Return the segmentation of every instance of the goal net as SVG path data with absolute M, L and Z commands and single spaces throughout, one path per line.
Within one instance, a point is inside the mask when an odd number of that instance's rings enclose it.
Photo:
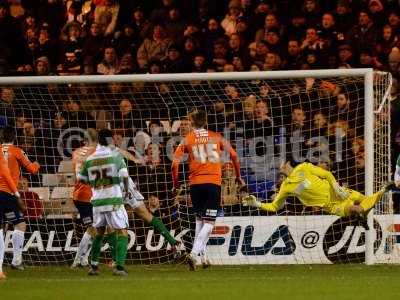
M 235 147 L 240 159 L 242 176 L 248 187 L 248 192 L 267 202 L 272 201 L 284 176 L 279 171 L 280 162 L 290 157 L 298 161 L 308 161 L 332 172 L 341 185 L 369 194 L 379 189 L 390 177 L 390 127 L 389 93 L 391 82 L 390 74 L 376 72 L 372 78 L 372 70 L 343 70 L 199 74 L 93 76 L 0 78 L 1 99 L 0 126 L 12 125 L 17 133 L 16 144 L 24 150 L 29 158 L 42 164 L 39 175 L 22 174 L 20 188 L 26 207 L 27 230 L 24 247 L 24 261 L 29 264 L 71 263 L 84 230 L 72 198 L 74 175 L 71 159 L 73 150 L 81 146 L 87 128 L 112 128 L 116 145 L 128 151 L 136 158 L 136 162 L 128 161 L 129 172 L 145 198 L 145 204 L 153 214 L 161 218 L 173 235 L 183 241 L 184 249 L 189 252 L 193 244 L 195 222 L 189 195 L 187 164 L 180 165 L 180 182 L 186 187 L 175 199 L 172 194 L 171 161 L 174 150 L 183 137 L 191 130 L 187 115 L 194 108 L 206 110 L 208 118 L 208 129 L 221 133 Z M 276 213 L 267 213 L 241 205 L 241 193 L 235 181 L 232 164 L 225 160 L 222 164 L 223 175 L 222 192 L 222 208 L 207 246 L 209 258 L 213 264 L 296 264 L 351 262 L 364 262 L 366 250 L 370 252 L 369 262 L 393 262 L 397 259 L 396 231 L 398 219 L 393 210 L 390 197 L 383 198 L 369 219 L 374 229 L 358 219 L 333 217 L 317 207 L 305 207 L 295 198 L 288 198 L 281 210 Z M 170 262 L 173 258 L 164 239 L 138 218 L 127 207 L 130 220 L 128 262 L 150 264 Z M 11 237 L 13 228 L 9 224 L 6 236 L 6 262 L 10 262 L 12 255 Z M 109 259 L 109 251 L 104 246 L 104 260 Z

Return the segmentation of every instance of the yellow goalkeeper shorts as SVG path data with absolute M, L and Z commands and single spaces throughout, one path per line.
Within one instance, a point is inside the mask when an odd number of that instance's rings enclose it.
M 360 193 L 356 191 L 349 189 L 345 189 L 349 192 L 349 196 L 347 199 L 343 200 L 335 200 L 329 203 L 323 207 L 324 211 L 325 211 L 330 214 L 335 215 L 342 217 L 350 216 L 349 215 L 349 213 L 348 208 L 351 206 L 360 204 L 361 202 L 367 198 L 367 197 Z

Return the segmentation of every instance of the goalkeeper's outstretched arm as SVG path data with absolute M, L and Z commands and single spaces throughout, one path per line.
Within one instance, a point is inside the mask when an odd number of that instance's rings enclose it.
M 276 212 L 280 210 L 283 206 L 288 195 L 286 189 L 284 185 L 282 185 L 278 193 L 274 199 L 273 202 L 269 203 L 263 203 L 259 201 L 258 201 L 256 197 L 252 195 L 247 196 L 242 199 L 242 204 L 245 206 L 249 206 L 258 208 L 261 210 L 272 212 Z

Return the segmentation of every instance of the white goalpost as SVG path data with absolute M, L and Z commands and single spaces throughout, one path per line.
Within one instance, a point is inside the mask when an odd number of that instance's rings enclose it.
M 37 160 L 42 166 L 40 174 L 34 177 L 23 173 L 29 187 L 22 188 L 27 209 L 26 216 L 28 227 L 25 237 L 24 262 L 34 265 L 71 263 L 84 228 L 72 201 L 74 178 L 71 162 L 71 152 L 81 145 L 87 128 L 108 128 L 112 130 L 116 144 L 131 153 L 137 160 L 128 162 L 130 175 L 145 196 L 145 203 L 151 211 L 163 221 L 174 236 L 183 241 L 183 248 L 191 250 L 194 234 L 194 217 L 191 211 L 191 201 L 186 189 L 177 197 L 172 196 L 171 156 L 176 146 L 190 129 L 186 115 L 194 108 L 204 109 L 208 116 L 208 129 L 222 133 L 232 144 L 240 157 L 242 175 L 247 183 L 249 192 L 266 201 L 272 201 L 282 176 L 278 171 L 280 162 L 289 156 L 302 161 L 306 160 L 332 171 L 340 184 L 370 196 L 391 179 L 390 134 L 390 99 L 391 73 L 375 72 L 371 69 L 336 69 L 291 71 L 124 75 L 102 76 L 0 77 L 1 98 L 3 103 L 0 107 L 0 127 L 11 126 L 15 127 L 17 137 L 16 144 L 23 149 L 31 160 Z M 305 207 L 295 198 L 289 198 L 283 208 L 275 214 L 262 212 L 241 205 L 239 189 L 235 182 L 230 162 L 223 162 L 222 207 L 208 245 L 209 258 L 213 264 L 307 264 L 364 262 L 368 264 L 383 263 L 396 263 L 400 261 L 400 244 L 397 244 L 396 234 L 400 218 L 394 210 L 390 195 L 386 195 L 369 214 L 366 223 L 356 218 L 338 218 L 317 207 Z M 130 212 L 129 247 L 127 262 L 151 264 L 171 262 L 173 258 L 165 240 Z M 6 262 L 10 262 L 12 226 L 6 234 Z M 179 179 L 184 186 L 188 180 L 187 166 L 183 165 Z M 110 256 L 105 246 L 103 257 L 106 262 Z

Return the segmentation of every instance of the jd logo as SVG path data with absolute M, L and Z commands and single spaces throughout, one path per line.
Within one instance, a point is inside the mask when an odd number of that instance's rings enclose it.
M 244 232 L 244 236 L 243 241 L 241 247 L 241 251 L 243 255 L 250 256 L 265 255 L 269 253 L 276 255 L 289 255 L 293 254 L 296 248 L 295 243 L 290 233 L 288 226 L 284 225 L 279 226 L 266 241 L 263 245 L 259 246 L 252 246 L 253 236 L 254 230 L 254 226 L 249 225 L 245 227 Z M 239 242 L 242 230 L 242 226 L 234 226 L 232 230 L 229 248 L 228 251 L 229 255 L 232 256 L 236 255 L 239 248 Z
M 325 234 L 323 242 L 323 249 L 326 256 L 332 263 L 359 263 L 365 261 L 365 229 L 362 223 L 358 220 L 351 219 L 347 217 L 345 218 L 341 218 L 337 220 L 330 226 Z M 376 239 L 374 243 L 374 252 L 378 249 L 382 241 L 382 230 L 378 222 L 374 221 L 374 228 L 376 232 Z

